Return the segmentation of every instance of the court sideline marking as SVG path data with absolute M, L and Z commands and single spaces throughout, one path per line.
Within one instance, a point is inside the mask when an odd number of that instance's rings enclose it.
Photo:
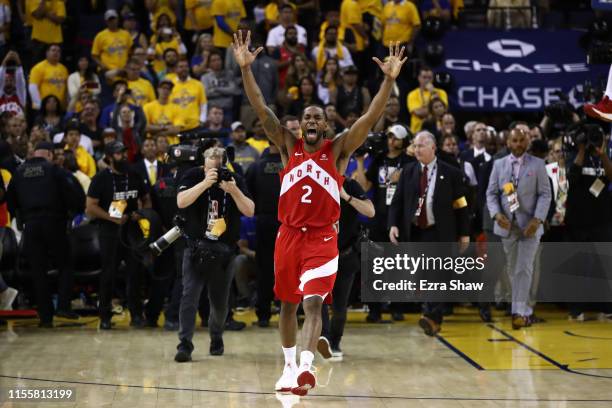
M 585 376 L 608 379 L 612 379 L 612 376 L 607 376 L 603 375 L 580 372 L 573 369 L 569 368 L 568 364 L 563 364 L 557 361 L 532 347 L 516 338 L 505 331 L 499 328 L 492 324 L 487 324 L 488 327 L 496 331 L 508 339 L 512 341 L 556 367 L 563 371 L 573 374 L 581 375 Z
M 536 402 L 591 402 L 595 403 L 606 402 L 612 402 L 612 399 L 549 399 L 527 398 L 489 398 L 467 397 L 437 397 L 417 396 L 413 397 L 405 396 L 388 396 L 358 395 L 315 394 L 314 394 L 307 397 L 312 398 L 334 398 L 357 399 L 386 399 L 409 400 L 429 400 L 452 401 L 481 401 Z M 12 376 L 8 375 L 0 374 L 0 378 L 30 381 L 48 382 L 64 384 L 70 384 L 100 386 L 163 390 L 170 391 L 181 391 L 202 392 L 228 394 L 262 395 L 275 395 L 278 393 L 270 392 L 244 391 L 216 390 L 208 389 L 150 386 L 123 384 L 101 383 L 81 381 L 59 380 Z

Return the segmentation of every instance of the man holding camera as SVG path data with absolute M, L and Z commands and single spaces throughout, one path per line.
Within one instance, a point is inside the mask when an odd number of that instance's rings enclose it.
M 571 242 L 612 242 L 612 215 L 610 211 L 612 203 L 612 195 L 609 189 L 610 180 L 612 180 L 612 163 L 607 154 L 607 140 L 604 136 L 601 128 L 596 125 L 584 125 L 582 133 L 576 139 L 578 150 L 576 157 L 568 172 L 568 185 L 565 222 L 567 226 L 568 237 Z M 571 304 L 569 319 L 577 321 L 583 321 L 586 304 Z M 584 260 L 585 270 L 598 269 L 588 257 Z M 601 310 L 607 314 L 611 310 Z
M 403 167 L 414 159 L 405 154 L 405 148 L 409 144 L 410 134 L 403 125 L 397 124 L 386 129 L 387 139 L 387 150 L 375 156 L 367 171 L 364 167 L 364 156 L 356 156 L 357 168 L 355 174 L 355 178 L 366 192 L 372 189 L 376 215 L 370 226 L 370 239 L 376 242 L 389 242 L 387 224 L 389 209 Z M 366 321 L 373 323 L 378 323 L 382 321 L 381 312 L 381 304 L 369 304 L 370 310 Z M 399 307 L 392 305 L 392 316 L 394 320 L 402 320 L 403 316 Z
M 228 310 L 228 300 L 232 279 L 227 267 L 235 250 L 235 245 L 239 238 L 241 214 L 251 218 L 254 213 L 254 203 L 247 195 L 247 189 L 239 178 L 234 178 L 227 168 L 227 156 L 224 148 L 218 147 L 210 147 L 204 153 L 204 166 L 191 169 L 186 172 L 179 184 L 177 200 L 178 208 L 182 210 L 186 221 L 184 232 L 187 244 L 183 259 L 183 296 L 181 301 L 179 339 L 175 361 L 180 362 L 190 361 L 194 347 L 192 342 L 199 299 L 204 285 L 208 288 L 211 310 L 209 321 L 210 355 L 222 355 L 224 351 L 222 335 Z
M 100 323 L 100 330 L 111 330 L 112 307 L 111 303 L 114 287 L 114 280 L 119 264 L 120 259 L 124 258 L 126 262 L 127 280 L 127 294 L 131 320 L 130 325 L 136 327 L 142 327 L 145 323 L 143 317 L 143 309 L 140 286 L 143 269 L 134 256 L 128 253 L 127 247 L 121 243 L 120 238 L 121 227 L 129 221 L 138 222 L 140 216 L 135 212 L 140 208 L 151 208 L 151 203 L 148 184 L 137 173 L 130 171 L 127 159 L 127 149 L 123 143 L 116 141 L 105 146 L 105 154 L 110 162 L 110 168 L 99 172 L 92 178 L 86 201 L 86 213 L 98 224 L 102 267 L 102 272 L 100 276 L 100 299 L 99 303 Z

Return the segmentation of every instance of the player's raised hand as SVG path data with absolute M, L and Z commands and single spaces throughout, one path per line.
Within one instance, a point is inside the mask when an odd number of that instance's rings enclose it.
M 245 39 L 243 39 L 241 30 L 237 31 L 239 32 L 233 34 L 234 40 L 232 44 L 233 49 L 236 62 L 242 68 L 251 65 L 257 56 L 263 49 L 263 47 L 259 47 L 259 48 L 252 52 L 249 49 L 250 42 L 251 38 L 251 33 L 249 30 Z
M 394 44 L 396 45 L 390 44 L 389 47 L 389 55 L 386 59 L 384 63 L 374 56 L 373 59 L 378 65 L 384 74 L 392 79 L 396 79 L 399 74 L 403 65 L 406 61 L 407 57 L 402 59 L 405 50 L 405 46 L 400 47 L 399 41 Z

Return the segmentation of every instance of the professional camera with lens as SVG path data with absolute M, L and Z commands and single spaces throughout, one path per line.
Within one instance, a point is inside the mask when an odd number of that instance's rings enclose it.
M 386 136 L 385 132 L 370 132 L 367 137 L 366 141 L 358 148 L 354 151 L 356 156 L 363 156 L 367 153 L 371 156 L 375 156 L 379 154 L 384 152 L 386 148 Z
M 559 98 L 559 100 L 552 103 L 547 106 L 544 111 L 545 115 L 550 119 L 550 127 L 549 138 L 557 138 L 562 133 L 566 131 L 573 122 L 574 113 L 574 109 L 569 100 L 568 96 L 559 91 L 555 93 Z
M 228 137 L 230 133 L 224 132 L 213 131 L 197 128 L 189 131 L 178 134 L 180 144 L 169 146 L 168 150 L 169 160 L 181 167 L 193 167 L 203 164 L 203 152 L 216 144 L 218 140 L 222 140 Z M 233 147 L 229 146 L 225 148 L 228 156 L 228 160 L 233 161 L 234 155 Z
M 590 155 L 594 155 L 597 148 L 601 147 L 604 139 L 604 132 L 600 125 L 589 123 L 579 123 L 568 129 L 567 133 L 563 140 L 565 151 L 575 152 L 581 144 L 585 145 L 585 152 Z
M 175 226 L 154 242 L 149 245 L 149 247 L 154 254 L 158 256 L 166 249 L 171 245 L 179 238 L 183 235 L 182 231 L 187 221 L 180 215 L 176 215 L 173 221 Z
M 217 183 L 219 183 L 223 181 L 231 181 L 232 177 L 231 173 L 227 167 L 223 165 L 224 166 L 219 167 Z

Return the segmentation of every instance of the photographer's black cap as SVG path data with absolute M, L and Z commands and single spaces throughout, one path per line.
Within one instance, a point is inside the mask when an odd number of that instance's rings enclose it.
M 38 142 L 35 147 L 35 150 L 44 150 L 53 151 L 54 149 L 54 145 L 52 142 L 44 141 L 40 141 L 42 142 Z
M 78 119 L 74 118 L 72 119 L 70 119 L 66 124 L 64 130 L 65 133 L 67 133 L 72 130 L 76 130 L 80 131 L 80 123 Z
M 118 141 L 115 141 L 111 143 L 107 145 L 106 145 L 104 150 L 106 155 L 111 155 L 115 153 L 120 153 L 126 150 L 128 150 L 127 149 L 123 143 Z

